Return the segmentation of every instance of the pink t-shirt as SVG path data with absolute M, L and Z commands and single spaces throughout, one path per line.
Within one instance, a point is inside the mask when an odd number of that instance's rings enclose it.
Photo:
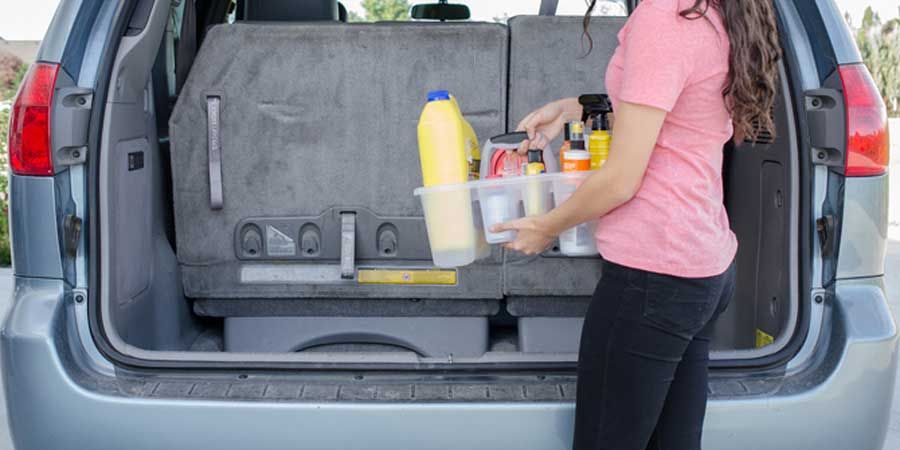
M 737 241 L 729 226 L 729 221 L 723 202 L 722 166 L 724 144 L 732 137 L 733 127 L 722 93 L 728 73 L 729 42 L 720 16 L 710 7 L 706 19 L 690 20 L 680 17 L 678 12 L 694 4 L 694 0 L 643 0 L 618 35 L 619 44 L 606 72 L 607 90 L 614 105 L 625 102 L 649 106 L 668 111 L 639 190 L 631 200 L 599 219 L 596 236 L 599 250 L 605 259 L 618 264 L 652 272 L 692 278 L 719 275 L 729 266 L 737 251 Z M 613 151 L 629 151 L 625 145 Z

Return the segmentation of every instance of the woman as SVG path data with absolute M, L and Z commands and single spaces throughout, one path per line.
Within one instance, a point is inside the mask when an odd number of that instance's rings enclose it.
M 531 255 L 545 250 L 561 231 L 599 216 L 596 239 L 604 260 L 603 273 L 585 318 L 579 360 L 574 449 L 699 450 L 706 404 L 709 343 L 715 318 L 725 309 L 734 289 L 736 238 L 730 230 L 723 199 L 722 171 L 723 147 L 729 139 L 753 138 L 763 130 L 774 133 L 770 112 L 775 96 L 779 47 L 771 0 L 643 0 L 619 33 L 619 45 L 606 71 L 606 86 L 616 112 L 609 158 L 602 168 L 591 175 L 568 201 L 546 214 L 499 225 L 496 230 L 517 230 L 517 238 L 506 247 Z M 557 100 L 529 114 L 518 126 L 529 135 L 518 151 L 543 147 L 561 132 L 564 123 L 581 117 L 576 98 Z M 585 20 L 585 34 L 595 2 L 591 0 Z

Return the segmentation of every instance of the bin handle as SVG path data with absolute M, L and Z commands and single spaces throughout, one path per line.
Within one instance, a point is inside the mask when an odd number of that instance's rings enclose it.
M 527 132 L 522 131 L 518 132 L 515 132 L 498 135 L 490 138 L 490 142 L 495 145 L 499 144 L 510 145 L 514 144 L 517 145 L 528 138 Z

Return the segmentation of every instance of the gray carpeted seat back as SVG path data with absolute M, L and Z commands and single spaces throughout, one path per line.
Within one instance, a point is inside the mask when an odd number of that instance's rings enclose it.
M 460 270 L 456 286 L 364 285 L 340 276 L 341 228 L 347 214 L 355 214 L 356 267 L 430 267 L 430 258 L 421 207 L 411 191 L 421 183 L 416 134 L 417 121 L 428 90 L 448 89 L 456 96 L 465 115 L 481 138 L 506 131 L 508 28 L 497 24 L 270 24 L 240 23 L 216 26 L 209 31 L 178 100 L 170 122 L 178 258 L 181 265 L 186 295 L 195 298 L 499 298 L 501 293 L 499 257 Z M 217 142 L 221 157 L 216 158 L 209 144 Z M 209 121 L 218 121 L 218 129 L 210 134 Z M 221 159 L 221 168 L 209 166 L 214 159 Z M 215 200 L 221 187 L 221 205 Z
M 594 48 L 585 58 L 586 40 L 582 46 L 582 18 L 571 16 L 517 16 L 509 20 L 510 38 L 509 112 L 507 127 L 512 130 L 531 111 L 553 100 L 589 93 L 605 93 L 605 72 L 618 42 L 617 35 L 625 22 L 626 17 L 592 17 L 590 28 Z M 583 316 L 584 306 L 600 278 L 600 258 L 565 258 L 551 252 L 527 261 L 514 255 L 509 256 L 505 265 L 505 294 L 509 297 L 508 308 L 511 314 L 518 316 Z M 554 142 L 553 149 L 557 150 L 561 143 L 561 137 Z

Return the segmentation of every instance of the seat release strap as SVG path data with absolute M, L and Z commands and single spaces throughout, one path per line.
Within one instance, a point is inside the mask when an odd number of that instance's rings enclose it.
M 223 197 L 221 157 L 220 128 L 220 102 L 221 100 L 219 96 L 207 96 L 207 114 L 208 136 L 208 164 L 210 196 L 210 208 L 214 210 L 220 210 L 223 206 Z
M 353 279 L 355 276 L 355 240 L 356 214 L 353 212 L 341 212 L 341 254 L 340 258 L 341 272 L 341 278 L 346 279 Z

